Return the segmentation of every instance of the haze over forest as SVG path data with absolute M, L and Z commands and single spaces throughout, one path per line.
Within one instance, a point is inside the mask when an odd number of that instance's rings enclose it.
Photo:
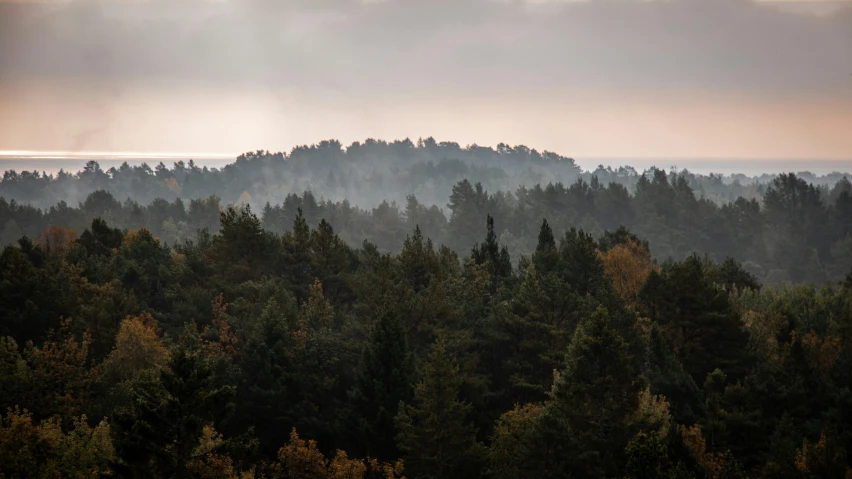
M 0 478 L 305 479 L 852 479 L 852 180 L 852 0 L 0 0 L 0 419 Z

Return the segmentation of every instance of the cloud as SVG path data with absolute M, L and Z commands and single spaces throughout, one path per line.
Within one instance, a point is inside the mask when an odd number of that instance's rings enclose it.
M 0 1 L 0 149 L 41 150 L 234 151 L 281 149 L 334 137 L 347 142 L 371 137 L 388 138 L 432 136 L 468 144 L 522 143 L 575 156 L 671 156 L 849 158 L 852 142 L 852 2 L 819 9 L 816 2 L 753 2 L 746 0 L 73 0 L 41 3 Z
M 480 91 L 523 91 L 539 88 L 605 88 L 647 90 L 679 89 L 826 97 L 851 95 L 852 81 L 852 15 L 849 8 L 824 16 L 788 13 L 768 5 L 742 0 L 605 0 L 535 3 L 507 0 L 388 0 L 372 2 L 341 0 L 236 0 L 213 2 L 189 0 L 139 2 L 73 2 L 58 4 L 0 3 L 0 82 L 35 78 L 90 78 L 148 81 L 194 81 L 223 85 L 266 85 L 285 88 L 324 88 L 357 92 Z

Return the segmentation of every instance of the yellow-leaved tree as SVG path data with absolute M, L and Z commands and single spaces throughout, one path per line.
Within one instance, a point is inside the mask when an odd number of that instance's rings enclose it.
M 77 234 L 74 229 L 62 226 L 55 225 L 51 225 L 42 234 L 37 241 L 37 245 L 41 246 L 48 256 L 55 257 L 62 257 L 67 251 L 70 246 L 77 238 Z
M 631 238 L 616 245 L 604 252 L 598 253 L 603 265 L 605 274 L 611 279 L 617 292 L 622 299 L 629 303 L 633 302 L 644 285 L 650 272 L 657 267 L 652 260 L 650 252 L 644 245 Z
M 111 475 L 110 465 L 116 458 L 109 425 L 104 419 L 94 428 L 88 426 L 86 415 L 72 419 L 70 428 L 66 433 L 62 430 L 60 418 L 55 417 L 36 424 L 28 411 L 16 408 L 7 410 L 5 415 L 0 417 L 0 477 L 54 478 L 58 477 L 75 478 L 99 477 Z
M 368 477 L 383 477 L 387 479 L 405 479 L 402 474 L 403 466 L 401 460 L 394 463 L 384 463 L 372 458 L 363 459 L 350 459 L 344 451 L 338 450 L 332 459 L 328 459 L 318 448 L 316 441 L 301 439 L 294 427 L 291 432 L 289 442 L 279 450 L 278 457 L 279 461 L 270 468 L 270 477 L 274 478 L 305 479 L 364 479 Z

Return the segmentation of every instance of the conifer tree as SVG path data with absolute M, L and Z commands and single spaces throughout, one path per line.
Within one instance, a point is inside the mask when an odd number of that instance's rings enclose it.
M 117 468 L 123 477 L 150 477 L 151 471 L 156 471 L 163 477 L 186 477 L 187 464 L 198 444 L 205 426 L 222 420 L 233 405 L 234 387 L 220 384 L 217 377 L 215 364 L 216 360 L 204 351 L 197 332 L 189 327 L 180 338 L 180 343 L 171 351 L 167 369 L 145 371 L 135 380 L 130 395 L 130 404 L 116 411 L 113 421 L 117 432 L 117 449 L 123 461 Z
M 549 272 L 553 270 L 558 260 L 558 254 L 555 239 L 551 228 L 547 220 L 544 219 L 540 228 L 537 245 L 532 257 L 532 262 L 535 266 L 537 271 L 541 274 Z
M 478 265 L 485 265 L 487 270 L 491 276 L 492 282 L 492 292 L 496 290 L 497 286 L 502 279 L 512 276 L 512 266 L 510 256 L 506 247 L 500 248 L 494 228 L 494 220 L 491 215 L 487 215 L 487 232 L 485 241 L 481 244 L 474 245 L 471 254 L 471 259 Z
M 408 402 L 411 398 L 414 379 L 414 369 L 411 355 L 409 351 L 404 323 L 400 317 L 392 312 L 384 312 L 374 326 L 370 342 L 363 350 L 361 365 L 356 385 L 351 394 L 352 400 L 358 415 L 358 430 L 364 441 L 362 445 L 367 455 L 384 459 L 392 459 L 397 457 L 397 451 L 394 443 L 395 427 L 394 420 L 397 415 L 400 402 Z
M 666 444 L 654 430 L 649 433 L 639 432 L 627 445 L 626 454 L 627 458 L 626 471 L 626 476 L 631 479 L 657 478 L 662 479 L 674 479 L 673 466 L 669 457 Z
M 312 273 L 311 254 L 311 232 L 301 208 L 298 208 L 293 224 L 293 230 L 284 234 L 282 239 L 285 269 L 285 276 L 290 284 L 290 290 L 294 292 L 296 299 L 300 302 L 307 299 L 310 287 L 315 277 Z
M 566 356 L 566 368 L 554 381 L 552 397 L 542 414 L 535 432 L 535 442 L 544 448 L 530 456 L 531 464 L 547 477 L 574 477 L 577 473 L 584 477 L 611 477 L 621 474 L 624 463 L 622 454 L 632 434 L 630 424 L 638 403 L 638 395 L 641 388 L 636 367 L 626 342 L 611 325 L 607 311 L 601 307 L 595 313 L 580 322 Z
M 405 471 L 413 477 L 427 479 L 446 479 L 479 477 L 485 456 L 485 447 L 476 440 L 476 428 L 467 420 L 472 407 L 459 399 L 459 393 L 463 380 L 456 362 L 445 349 L 443 342 L 439 342 L 433 347 L 425 366 L 422 380 L 415 386 L 413 405 L 400 404 L 400 414 L 396 418 L 398 429 L 397 444 L 404 453 Z

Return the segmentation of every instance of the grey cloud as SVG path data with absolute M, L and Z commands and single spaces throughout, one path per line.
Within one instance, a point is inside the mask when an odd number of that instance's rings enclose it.
M 221 2 L 183 1 L 124 2 L 74 2 L 62 5 L 0 4 L 0 81 L 40 78 L 85 77 L 144 80 L 186 80 L 225 84 L 255 84 L 291 88 L 323 87 L 362 92 L 405 92 L 439 88 L 474 91 L 485 88 L 525 91 L 535 87 L 564 88 L 599 87 L 754 92 L 852 98 L 852 8 L 825 17 L 795 14 L 745 0 L 594 0 L 582 2 L 532 4 L 521 1 L 461 0 L 391 0 L 369 3 L 347 0 L 293 1 L 249 0 Z

